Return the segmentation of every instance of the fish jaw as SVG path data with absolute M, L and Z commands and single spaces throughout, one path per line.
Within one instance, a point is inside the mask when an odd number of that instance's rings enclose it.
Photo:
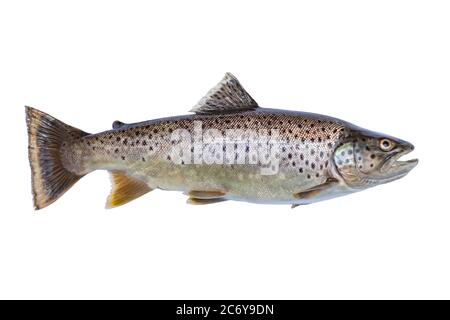
M 399 160 L 404 156 L 410 153 L 414 150 L 414 146 L 408 142 L 408 147 L 395 153 L 391 156 L 386 159 L 380 168 L 380 172 L 385 175 L 389 176 L 386 182 L 397 180 L 405 176 L 413 169 L 418 165 L 419 160 L 417 159 L 403 160 Z

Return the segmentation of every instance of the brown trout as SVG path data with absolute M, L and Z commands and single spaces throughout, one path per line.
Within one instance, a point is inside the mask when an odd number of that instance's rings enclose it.
M 29 140 L 29 157 L 32 175 L 32 189 L 35 209 L 44 208 L 56 200 L 83 176 L 95 170 L 107 170 L 111 173 L 112 189 L 106 204 L 107 208 L 117 207 L 141 196 L 156 188 L 183 192 L 188 195 L 188 204 L 207 204 L 227 200 L 237 200 L 258 203 L 302 205 L 324 200 L 356 192 L 402 178 L 417 165 L 418 160 L 400 161 L 400 157 L 411 152 L 415 148 L 412 144 L 394 137 L 364 129 L 342 120 L 319 114 L 262 108 L 255 101 L 244 89 L 233 75 L 229 73 L 191 110 L 194 114 L 153 120 L 130 124 L 114 121 L 112 130 L 94 134 L 87 133 L 66 124 L 45 113 L 26 106 L 26 116 Z

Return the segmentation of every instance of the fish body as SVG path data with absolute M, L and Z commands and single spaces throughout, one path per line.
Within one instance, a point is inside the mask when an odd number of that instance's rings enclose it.
M 194 114 L 153 120 L 131 124 L 115 121 L 111 130 L 95 134 L 89 134 L 69 126 L 38 110 L 27 107 L 27 118 L 29 137 L 29 152 L 32 171 L 35 208 L 39 209 L 53 202 L 81 177 L 95 170 L 107 170 L 111 172 L 113 187 L 107 202 L 107 207 L 115 207 L 128 202 L 154 189 L 182 191 L 189 196 L 188 202 L 194 204 L 205 204 L 228 200 L 236 200 L 260 203 L 301 205 L 316 202 L 359 191 L 403 177 L 417 164 L 417 160 L 398 161 L 399 157 L 413 150 L 412 144 L 396 138 L 364 129 L 339 119 L 311 113 L 261 108 L 256 103 L 231 74 L 226 74 L 225 78 L 204 97 L 193 109 Z

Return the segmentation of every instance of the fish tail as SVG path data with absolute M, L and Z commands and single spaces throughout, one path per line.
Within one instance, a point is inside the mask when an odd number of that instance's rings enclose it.
M 45 113 L 30 107 L 25 107 L 26 111 L 26 118 L 29 144 L 28 148 L 30 165 L 32 174 L 32 187 L 34 206 L 36 210 L 44 208 L 54 202 L 76 183 L 84 174 L 80 175 L 70 171 L 64 167 L 61 157 L 61 147 L 76 139 L 89 134 L 68 125 Z

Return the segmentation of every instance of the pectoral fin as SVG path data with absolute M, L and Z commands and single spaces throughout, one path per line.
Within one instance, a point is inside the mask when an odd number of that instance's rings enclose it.
M 337 185 L 338 181 L 337 179 L 332 178 L 328 178 L 326 182 L 322 184 L 313 187 L 307 190 L 297 193 L 294 194 L 294 197 L 298 199 L 304 199 L 306 200 L 311 199 L 319 195 L 323 192 Z
M 107 200 L 106 208 L 112 208 L 120 206 L 129 202 L 147 193 L 152 190 L 146 183 L 135 178 L 128 176 L 121 172 L 110 172 L 111 176 L 112 188 L 111 192 Z

